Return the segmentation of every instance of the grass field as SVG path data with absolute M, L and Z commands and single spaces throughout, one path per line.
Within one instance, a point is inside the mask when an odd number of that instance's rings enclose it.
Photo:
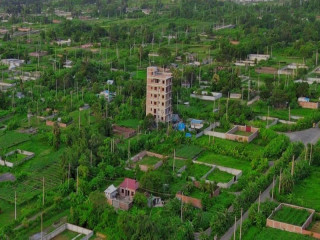
M 228 167 L 241 170 L 245 172 L 247 172 L 251 170 L 251 167 L 250 162 L 242 160 L 240 160 L 227 156 L 216 154 L 212 152 L 205 152 L 196 160 L 198 161 L 213 164 L 215 164 L 221 166 Z
M 256 142 L 254 141 L 250 143 L 251 144 L 233 141 L 219 138 L 214 138 L 214 143 L 211 141 L 209 144 L 209 137 L 207 136 L 203 136 L 197 139 L 197 143 L 202 146 L 205 147 L 211 144 L 215 144 L 219 146 L 221 146 L 221 150 L 224 152 L 219 154 L 226 155 L 231 155 L 230 150 L 230 148 L 236 149 L 236 150 L 240 149 L 247 155 L 251 157 L 251 159 L 257 158 L 261 158 L 264 148 L 264 147 L 254 143 Z M 247 159 L 242 159 L 245 160 L 249 160 Z
M 305 207 L 315 209 L 316 211 L 320 211 L 320 194 L 315 194 L 315 189 L 320 189 L 320 167 L 313 167 L 311 174 L 308 178 L 304 179 L 295 185 L 294 186 L 292 199 L 294 199 L 293 203 L 301 205 Z
M 187 170 L 189 174 L 189 176 L 195 177 L 198 180 L 202 177 L 209 171 L 210 171 L 211 167 L 205 165 L 197 164 L 193 164 L 191 168 Z
M 144 158 L 138 162 L 139 164 L 143 165 L 152 166 L 156 164 L 158 162 L 162 160 L 156 157 L 148 156 L 144 156 L 146 157 L 142 157 Z
M 30 136 L 26 134 L 19 133 L 14 131 L 10 131 L 1 136 L 0 139 L 0 150 L 2 149 L 6 149 L 11 147 L 12 146 L 17 145 L 23 142 L 30 140 Z
M 55 240 L 67 240 L 76 239 L 80 239 L 85 235 L 77 233 L 72 231 L 66 230 L 57 236 L 52 239 Z
M 270 228 L 263 228 L 262 230 L 256 227 L 252 227 L 243 235 L 242 239 L 245 240 L 314 240 L 314 238 L 295 233 L 293 233 L 276 229 Z
M 176 156 L 180 158 L 188 159 L 192 159 L 201 153 L 203 149 L 197 146 L 193 145 L 183 145 L 176 149 Z
M 126 120 L 122 120 L 116 123 L 120 126 L 126 127 L 130 128 L 137 129 L 140 124 L 140 120 L 136 119 L 130 119 Z
M 223 171 L 218 170 L 220 169 L 215 168 L 214 171 L 213 171 L 207 176 L 207 180 L 213 181 L 217 183 L 226 183 L 230 181 L 234 176 L 233 175 Z
M 7 150 L 15 150 L 17 148 L 36 153 L 34 157 L 28 161 L 13 170 L 20 173 L 22 172 L 26 174 L 21 181 L 14 182 L 9 184 L 1 185 L 0 190 L 0 198 L 5 200 L 9 202 L 14 202 L 14 192 L 17 191 L 17 200 L 18 204 L 21 204 L 37 195 L 42 192 L 42 179 L 45 175 L 46 188 L 49 190 L 61 183 L 61 168 L 58 161 L 64 149 L 61 147 L 59 151 L 54 151 L 51 146 L 49 146 L 45 137 L 40 134 L 30 136 L 30 140 L 19 144 L 12 149 Z M 20 134 L 24 136 L 26 134 Z
M 175 165 L 175 171 L 177 171 L 182 167 L 186 165 L 186 160 L 180 160 L 176 159 L 175 162 L 174 162 L 172 158 L 170 159 L 169 159 L 168 164 L 172 169 L 173 165 L 173 161 Z
M 302 226 L 310 215 L 310 214 L 307 210 L 301 209 L 297 209 L 285 206 L 284 206 L 278 211 L 276 211 L 272 217 L 272 219 L 278 221 L 294 225 L 298 226 Z
M 12 163 L 18 162 L 24 159 L 25 157 L 26 159 L 26 155 L 18 153 L 13 153 L 15 154 L 12 154 L 6 157 L 6 161 L 8 161 Z
M 269 116 L 285 120 L 289 120 L 289 109 L 280 109 L 270 108 L 269 111 Z M 295 109 L 291 109 L 290 112 L 291 116 L 297 116 L 304 117 L 309 116 L 316 112 L 317 112 L 317 110 L 301 108 L 297 108 Z M 259 115 L 264 116 L 268 116 L 268 108 L 267 106 L 259 107 L 256 103 L 253 107 L 253 111 Z
M 251 132 L 237 131 L 233 134 L 243 136 L 250 136 L 252 133 Z

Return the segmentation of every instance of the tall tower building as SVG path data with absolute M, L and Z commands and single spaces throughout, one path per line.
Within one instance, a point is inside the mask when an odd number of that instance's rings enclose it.
M 167 122 L 171 121 L 172 115 L 172 73 L 161 68 L 155 67 L 147 67 L 147 87 L 146 110 L 146 115 L 152 114 L 157 122 Z

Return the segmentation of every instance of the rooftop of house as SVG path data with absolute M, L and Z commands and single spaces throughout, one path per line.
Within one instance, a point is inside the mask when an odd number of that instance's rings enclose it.
M 139 185 L 139 184 L 136 180 L 128 178 L 125 178 L 123 182 L 120 185 L 121 188 L 124 188 L 136 191 L 138 189 Z
M 202 124 L 203 122 L 203 120 L 193 119 L 191 121 L 192 124 Z
M 111 185 L 103 192 L 108 193 L 112 193 L 118 190 L 117 189 L 113 184 Z

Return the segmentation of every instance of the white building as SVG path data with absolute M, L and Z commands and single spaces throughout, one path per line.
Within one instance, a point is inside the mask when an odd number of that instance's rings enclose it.
M 248 60 L 252 61 L 256 61 L 259 62 L 263 60 L 266 61 L 269 59 L 270 59 L 270 55 L 260 54 L 249 54 L 248 56 Z
M 67 39 L 69 40 L 59 40 L 55 42 L 60 46 L 65 45 L 70 46 L 71 44 L 71 39 Z
M 104 192 L 107 199 L 112 199 L 116 198 L 116 197 L 118 193 L 118 188 L 116 188 L 113 184 L 109 186 Z
M 25 63 L 25 61 L 24 60 L 16 59 L 2 59 L 1 62 L 2 64 L 7 65 L 9 66 L 9 70 L 12 70 L 16 68 L 21 66 L 21 65 Z

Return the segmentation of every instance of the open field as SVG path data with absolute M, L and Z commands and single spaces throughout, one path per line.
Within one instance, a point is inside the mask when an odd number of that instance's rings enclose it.
M 251 132 L 237 131 L 233 134 L 243 136 L 250 136 L 252 133 Z
M 187 159 L 192 159 L 201 153 L 203 149 L 197 146 L 193 145 L 183 145 L 176 149 L 176 157 Z
M 264 147 L 260 145 L 256 144 L 256 143 L 255 139 L 253 142 L 249 143 L 244 143 L 228 140 L 215 137 L 213 143 L 212 139 L 210 143 L 209 142 L 209 137 L 207 136 L 203 136 L 197 139 L 197 143 L 205 148 L 206 147 L 212 144 L 213 145 L 217 145 L 219 152 L 220 155 L 225 155 L 227 156 L 232 154 L 232 151 L 239 152 L 243 152 L 243 160 L 249 161 L 252 159 L 256 158 L 260 158 L 262 155 Z M 244 156 L 251 156 L 249 160 Z
M 189 174 L 189 176 L 195 177 L 198 180 L 206 174 L 211 168 L 211 167 L 199 164 L 193 164 L 190 169 L 187 169 L 187 170 Z
M 224 183 L 228 182 L 234 177 L 233 175 L 223 171 L 221 171 L 217 168 L 215 168 L 214 171 L 213 171 L 207 176 L 207 180 L 213 181 L 217 183 Z
M 268 228 L 263 228 L 262 230 L 256 227 L 251 227 L 244 235 L 242 238 L 244 240 L 314 240 L 314 238 L 295 233 L 284 231 L 278 229 Z
M 241 170 L 245 172 L 248 172 L 251 168 L 250 162 L 248 161 L 240 160 L 227 156 L 216 154 L 212 152 L 205 152 L 196 160 L 198 161 L 213 164 L 219 165 L 221 166 L 228 167 Z
M 25 157 L 26 159 L 26 155 L 18 153 L 13 153 L 15 154 L 9 155 L 10 156 L 6 157 L 6 161 L 8 161 L 12 163 L 18 162 L 24 159 Z
M 136 119 L 130 119 L 126 120 L 121 120 L 116 123 L 120 126 L 131 128 L 136 129 L 137 129 L 140 124 L 140 120 Z
M 275 212 L 271 219 L 274 220 L 290 224 L 298 226 L 302 226 L 310 215 L 310 213 L 306 210 L 302 209 L 298 209 L 285 206 L 284 205 L 281 209 Z
M 309 208 L 314 209 L 317 211 L 320 211 L 320 194 L 315 194 L 315 189 L 320 189 L 320 167 L 313 167 L 311 174 L 308 178 L 304 179 L 297 184 L 294 185 L 292 196 L 293 194 L 292 199 L 294 199 L 293 203 L 296 204 Z
M 174 161 L 172 157 L 171 159 L 169 159 L 168 164 L 172 169 L 173 165 L 174 162 L 175 167 L 175 171 L 178 171 L 179 169 L 187 164 L 186 160 L 182 160 L 176 159 Z
M 10 131 L 0 136 L 0 150 L 2 149 L 6 149 L 19 144 L 26 141 L 30 140 L 30 136 L 26 134 L 19 133 L 14 131 Z
M 54 238 L 52 239 L 55 240 L 73 240 L 80 239 L 85 235 L 77 233 L 72 231 L 66 230 Z
M 152 166 L 154 165 L 158 162 L 162 160 L 156 157 L 148 156 L 144 156 L 146 157 L 142 157 L 144 158 L 137 163 L 143 165 Z

